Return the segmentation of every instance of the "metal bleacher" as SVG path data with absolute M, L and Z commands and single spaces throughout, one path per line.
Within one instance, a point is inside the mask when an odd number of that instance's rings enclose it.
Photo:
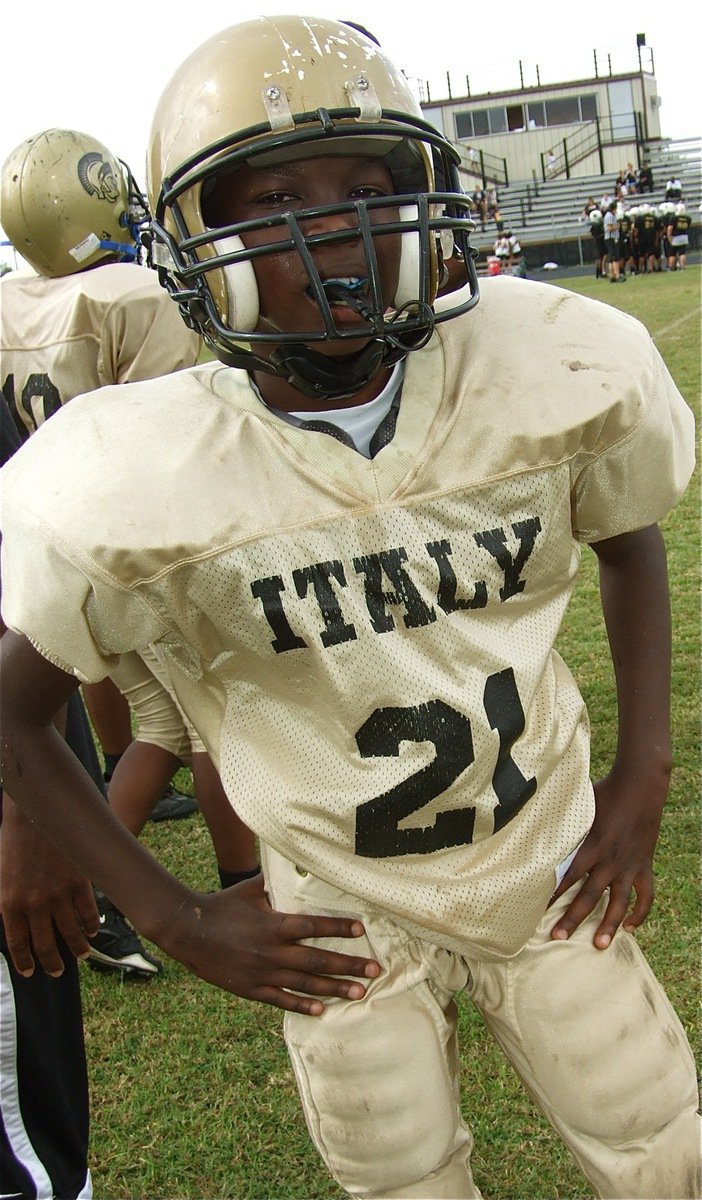
M 536 180 L 519 182 L 497 191 L 504 228 L 518 237 L 529 266 L 538 265 L 551 258 L 564 265 L 577 265 L 591 260 L 593 251 L 588 222 L 581 215 L 589 196 L 599 202 L 604 195 L 614 196 L 614 176 L 598 174 L 542 181 Z M 627 196 L 622 202 L 626 208 L 645 202 L 656 206 L 665 200 L 665 184 L 672 175 L 679 177 L 683 187 L 683 196 L 688 212 L 697 220 L 692 229 L 692 246 L 700 246 L 699 210 L 702 199 L 702 139 L 697 137 L 681 140 L 668 140 L 649 144 L 645 158 L 651 165 L 654 186 L 652 194 Z M 479 252 L 479 262 L 484 264 L 493 251 L 497 233 L 494 221 L 488 221 L 484 231 L 478 226 L 471 240 Z

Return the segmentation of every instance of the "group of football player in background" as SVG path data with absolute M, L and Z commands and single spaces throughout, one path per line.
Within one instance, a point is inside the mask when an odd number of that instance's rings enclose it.
M 681 270 L 686 267 L 692 221 L 680 191 L 678 198 L 667 198 L 656 204 L 645 201 L 626 207 L 622 198 L 614 202 L 619 236 L 619 276 L 645 274 L 670 270 Z M 607 278 L 607 249 L 605 244 L 604 215 L 608 198 L 604 197 L 599 206 L 593 200 L 589 200 L 584 211 L 596 248 L 596 278 Z

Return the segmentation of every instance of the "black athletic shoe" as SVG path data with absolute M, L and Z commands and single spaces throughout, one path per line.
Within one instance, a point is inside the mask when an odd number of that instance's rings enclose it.
M 198 804 L 194 798 L 185 794 L 180 794 L 170 787 L 156 803 L 149 818 L 153 822 L 158 822 L 183 819 L 189 817 L 198 811 Z
M 94 938 L 90 939 L 91 950 L 87 962 L 93 970 L 105 972 L 119 972 L 124 978 L 149 979 L 162 972 L 162 964 L 158 959 L 146 951 L 136 934 L 123 915 L 103 894 L 96 891 L 96 899 L 100 915 L 100 929 Z

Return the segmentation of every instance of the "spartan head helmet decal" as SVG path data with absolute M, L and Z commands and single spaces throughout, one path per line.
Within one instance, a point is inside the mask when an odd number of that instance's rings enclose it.
M 97 152 L 92 151 L 85 154 L 80 158 L 77 164 L 77 173 L 81 184 L 87 193 L 113 204 L 120 198 L 120 186 L 113 169 L 112 163 Z

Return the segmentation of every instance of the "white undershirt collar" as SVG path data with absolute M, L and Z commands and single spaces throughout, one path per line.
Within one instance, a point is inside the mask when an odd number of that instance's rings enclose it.
M 379 395 L 368 402 L 354 406 L 322 410 L 286 412 L 273 408 L 266 404 L 252 379 L 251 382 L 257 395 L 269 412 L 290 424 L 298 426 L 310 420 L 321 421 L 331 424 L 342 430 L 350 437 L 359 453 L 370 458 L 370 442 L 376 430 L 390 410 L 403 381 L 405 364 L 403 360 L 395 365 L 388 381 Z

